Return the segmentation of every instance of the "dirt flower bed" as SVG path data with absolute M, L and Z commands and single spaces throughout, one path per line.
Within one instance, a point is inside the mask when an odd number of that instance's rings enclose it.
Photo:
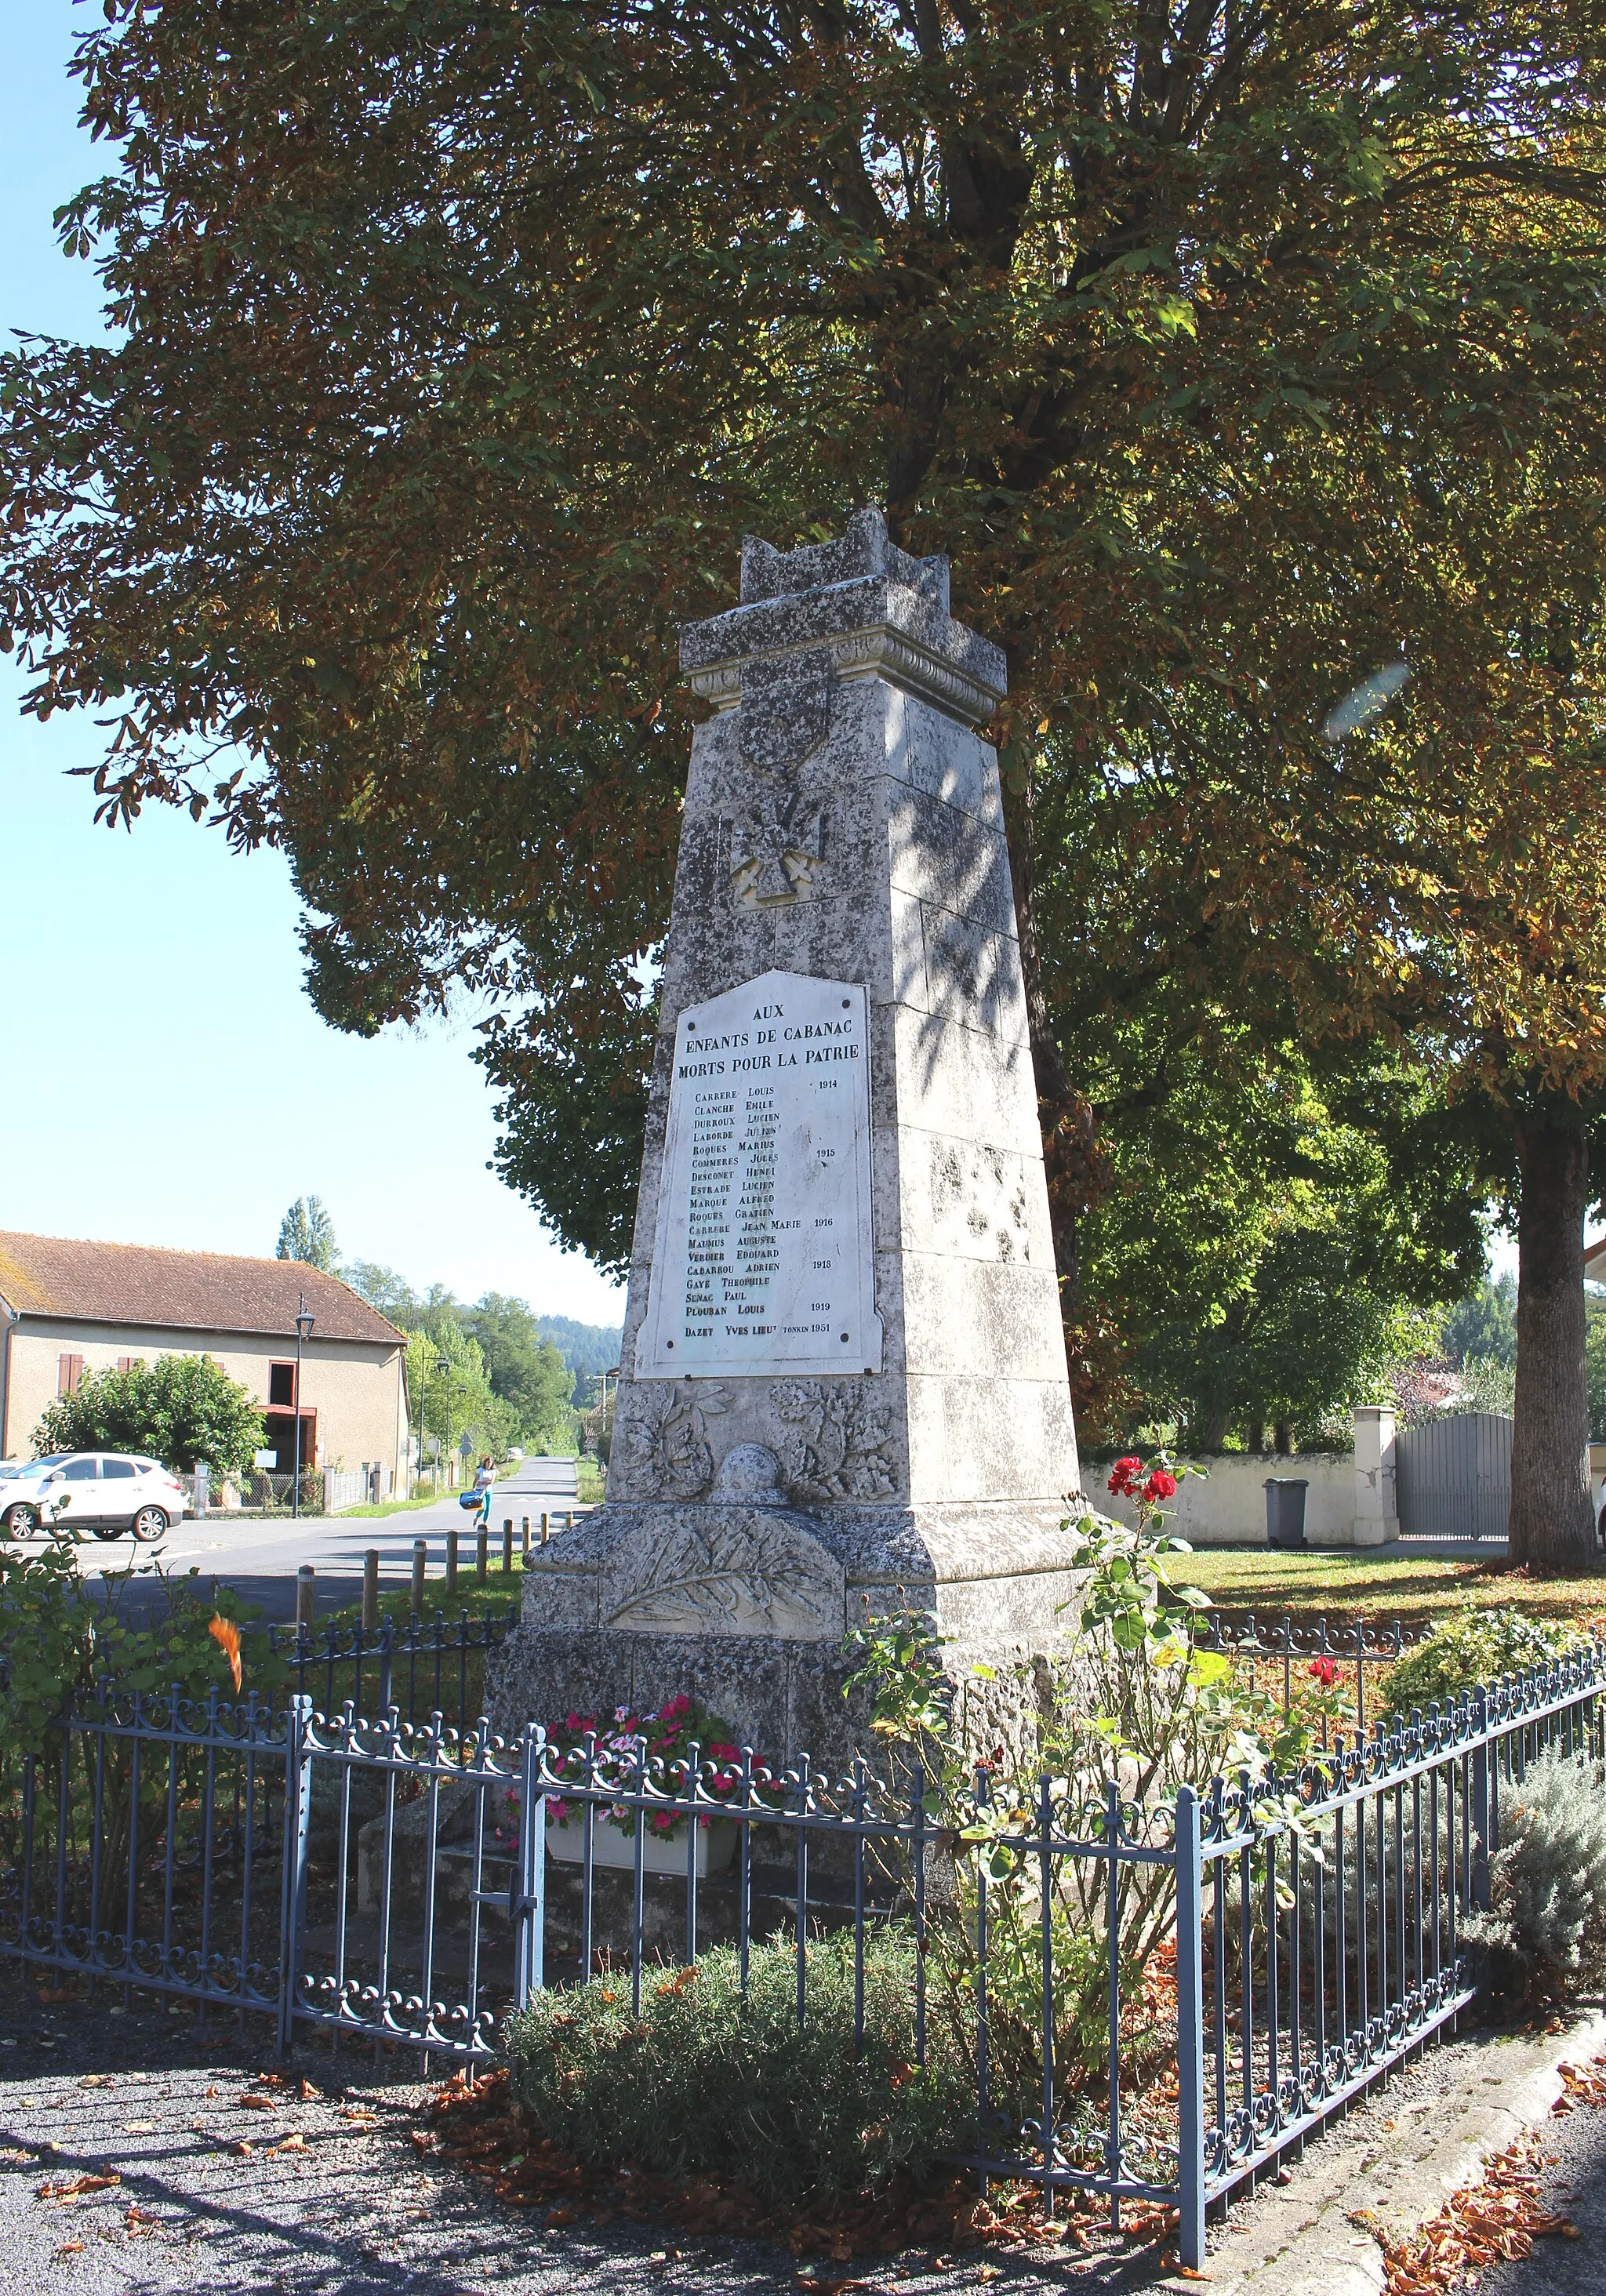
M 513 2208 L 544 2210 L 546 2227 L 557 2229 L 585 2218 L 599 2227 L 617 2220 L 675 2227 L 691 2234 L 770 2239 L 796 2257 L 846 2266 L 854 2259 L 921 2251 L 940 2256 L 989 2248 L 1026 2252 L 1040 2261 L 1069 2253 L 1106 2252 L 1113 2244 L 1105 2205 L 1090 2196 L 1061 2202 L 1052 2220 L 1044 2216 L 1040 2188 L 998 2186 L 986 2202 L 978 2196 L 973 2177 L 956 2174 L 936 2189 L 921 2191 L 906 2179 L 825 2210 L 805 2202 L 791 2210 L 766 2206 L 742 2185 L 707 2175 L 679 2178 L 620 2169 L 589 2169 L 560 2150 L 512 2096 L 508 2071 L 498 2069 L 474 2079 L 460 2072 L 434 2095 L 426 2126 L 414 2133 L 417 2148 L 446 2158 L 488 2185 L 498 2199 Z M 1175 2241 L 1176 2212 L 1146 2203 L 1127 2203 L 1123 2212 L 1124 2235 L 1134 2245 L 1168 2244 Z M 858 2284 L 806 2266 L 799 2273 L 803 2286 L 840 2295 Z

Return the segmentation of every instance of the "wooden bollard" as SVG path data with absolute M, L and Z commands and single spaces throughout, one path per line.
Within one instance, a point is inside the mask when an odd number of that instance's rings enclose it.
M 476 1544 L 476 1578 L 481 1585 L 487 1580 L 488 1570 L 488 1525 L 482 1523 L 478 1529 Z
M 365 1554 L 362 1605 L 362 1628 L 365 1636 L 377 1633 L 379 1620 L 379 1549 L 370 1548 Z
M 572 1532 L 575 1519 L 573 1510 L 566 1511 L 564 1528 L 566 1532 Z
M 414 1615 L 421 1613 L 423 1603 L 423 1594 L 427 1563 L 427 1541 L 420 1537 L 413 1544 L 413 1554 L 410 1609 Z
M 304 1563 L 298 1570 L 296 1595 L 296 1623 L 299 1629 L 304 1628 L 309 1633 L 312 1626 L 314 1608 L 315 1573 L 313 1565 Z
M 521 1554 L 523 1561 L 528 1562 L 531 1543 L 531 1525 L 529 1517 L 526 1515 L 521 1518 Z
M 502 1569 L 504 1575 L 511 1576 L 512 1569 L 513 1529 L 512 1518 L 505 1518 L 503 1525 Z
M 549 1513 L 543 1511 L 541 1517 L 541 1541 L 543 1545 L 548 1543 L 551 1535 Z
M 446 1592 L 448 1598 L 456 1595 L 458 1585 L 458 1551 L 459 1533 L 455 1528 L 447 1529 L 446 1544 Z

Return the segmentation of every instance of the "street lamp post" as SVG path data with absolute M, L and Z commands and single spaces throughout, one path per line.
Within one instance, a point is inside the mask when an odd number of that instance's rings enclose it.
M 297 1360 L 295 1403 L 294 1480 L 292 1496 L 292 1519 L 299 1521 L 302 1449 L 302 1374 L 304 1345 L 314 1326 L 315 1316 L 307 1310 L 303 1294 L 299 1299 L 296 1319 L 297 1344 Z
M 419 1410 L 418 1418 L 418 1477 L 421 1483 L 425 1453 L 426 1431 L 425 1407 L 428 1354 L 426 1346 L 421 1349 Z
M 452 1366 L 448 1358 L 442 1353 L 436 1357 L 436 1370 L 446 1377 L 446 1415 L 445 1454 L 449 1479 L 451 1453 L 451 1375 Z

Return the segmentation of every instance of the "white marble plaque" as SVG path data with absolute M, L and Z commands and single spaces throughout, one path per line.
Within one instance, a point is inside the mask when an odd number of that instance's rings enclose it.
M 880 1371 L 883 1336 L 873 1302 L 867 996 L 864 987 L 774 971 L 682 1013 L 677 1026 L 648 1305 L 637 1345 L 635 1377 Z

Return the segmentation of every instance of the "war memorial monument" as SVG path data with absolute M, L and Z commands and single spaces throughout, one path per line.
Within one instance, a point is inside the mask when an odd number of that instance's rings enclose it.
M 766 1756 L 840 1759 L 863 1727 L 841 1697 L 846 1630 L 907 1604 L 934 1614 L 959 1672 L 1057 1646 L 1068 1581 L 1064 1503 L 1079 1478 L 996 758 L 978 734 L 1006 691 L 1004 655 L 948 613 L 948 564 L 893 547 L 879 512 L 864 511 L 838 542 L 783 553 L 750 538 L 743 548 L 740 605 L 682 632 L 682 670 L 714 712 L 694 734 L 664 970 L 606 1503 L 529 1561 L 520 1623 L 497 1667 L 496 1709 L 504 1720 L 653 1708 L 690 1688 Z

